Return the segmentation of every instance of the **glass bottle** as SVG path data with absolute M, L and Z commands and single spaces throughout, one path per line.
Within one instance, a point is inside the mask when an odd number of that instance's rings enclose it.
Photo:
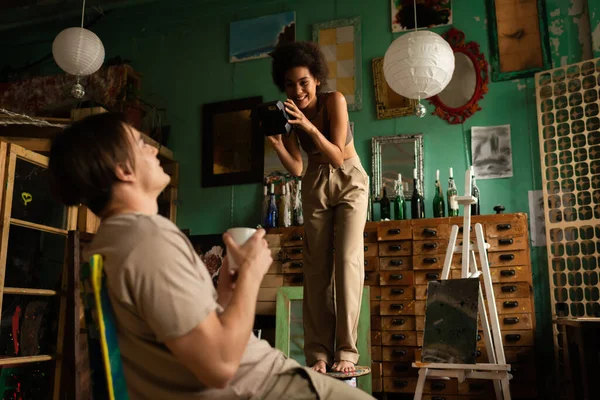
M 384 220 L 390 220 L 391 218 L 391 205 L 390 200 L 387 194 L 387 190 L 385 184 L 383 186 L 383 193 L 382 198 L 380 203 L 381 207 L 381 219 Z
M 477 202 L 475 204 L 471 204 L 471 215 L 480 215 L 480 193 L 479 189 L 476 184 L 476 180 L 473 167 L 471 167 L 471 175 L 472 187 L 471 191 L 472 195 L 473 196 L 477 198 Z
M 433 214 L 434 218 L 439 218 L 445 216 L 445 207 L 444 196 L 443 196 L 440 182 L 439 177 L 439 170 L 436 170 L 435 191 L 433 202 Z
M 448 215 L 451 217 L 459 215 L 459 206 L 456 198 L 458 194 L 454 179 L 453 178 L 453 168 L 450 166 L 449 171 L 448 188 L 447 192 L 448 206 Z
M 268 186 L 264 185 L 263 197 L 261 215 L 261 224 L 266 226 L 266 220 L 268 212 L 269 201 L 268 190 Z
M 270 196 L 268 209 L 267 216 L 266 224 L 265 224 L 267 228 L 276 228 L 278 223 L 278 211 L 275 193 L 274 190 L 274 185 L 275 184 L 271 183 L 270 188 Z
M 370 182 L 370 178 L 368 175 L 367 180 L 367 189 L 368 203 L 367 216 L 366 221 L 369 222 L 373 220 L 373 214 L 372 216 L 373 210 L 372 204 L 371 187 Z
M 419 183 L 417 177 L 417 171 L 416 167 L 413 171 L 413 185 L 414 183 L 413 193 L 411 199 L 411 218 L 416 219 L 425 218 L 425 214 L 424 199 L 420 192 L 420 188 Z
M 401 174 L 398 174 L 398 179 L 396 182 L 396 196 L 394 200 L 394 220 L 402 220 L 406 219 L 406 204 L 404 194 L 404 186 L 402 180 Z
M 304 221 L 303 220 L 303 210 L 302 206 L 301 187 L 301 182 L 299 179 L 296 183 L 296 192 L 294 198 L 294 214 L 293 212 L 294 225 L 298 226 L 302 226 Z
M 282 188 L 283 192 L 282 193 L 281 205 L 280 216 L 280 226 L 287 227 L 291 226 L 292 222 L 291 201 L 290 196 L 289 183 L 286 182 Z

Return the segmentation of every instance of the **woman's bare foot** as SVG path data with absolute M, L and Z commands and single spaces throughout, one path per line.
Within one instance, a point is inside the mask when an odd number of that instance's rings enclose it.
M 326 373 L 326 369 L 327 367 L 326 363 L 322 360 L 317 360 L 310 368 L 313 370 L 317 372 L 324 373 Z
M 355 371 L 355 366 L 352 362 L 344 360 L 340 360 L 342 361 L 337 362 L 332 366 L 332 370 L 338 372 L 350 373 Z

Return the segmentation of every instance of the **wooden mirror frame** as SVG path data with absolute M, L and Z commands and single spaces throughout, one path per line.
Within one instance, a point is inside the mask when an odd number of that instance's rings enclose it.
M 430 103 L 436 107 L 433 113 L 451 124 L 461 124 L 468 118 L 481 109 L 478 103 L 488 91 L 489 76 L 488 75 L 488 64 L 484 56 L 480 51 L 479 44 L 473 41 L 465 44 L 465 36 L 463 32 L 455 28 L 452 28 L 443 35 L 444 39 L 448 42 L 455 53 L 462 53 L 468 57 L 473 64 L 476 74 L 476 83 L 474 92 L 471 98 L 467 103 L 460 107 L 454 108 L 448 106 L 443 103 L 438 95 L 432 97 L 428 99 Z

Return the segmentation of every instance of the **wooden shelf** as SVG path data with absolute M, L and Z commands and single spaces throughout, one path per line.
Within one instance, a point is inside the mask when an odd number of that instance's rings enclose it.
M 25 288 L 5 287 L 2 294 L 21 295 L 44 296 L 55 296 L 59 293 L 54 290 L 43 289 Z
M 37 356 L 30 356 L 16 357 L 0 358 L 0 366 L 10 366 L 18 364 L 28 364 L 40 362 L 50 361 L 56 359 L 56 357 L 52 355 L 39 355 Z
M 56 228 L 44 225 L 34 223 L 14 218 L 10 218 L 10 224 L 13 225 L 29 228 L 41 231 L 50 233 L 59 234 L 65 236 L 68 234 L 68 231 L 65 229 Z

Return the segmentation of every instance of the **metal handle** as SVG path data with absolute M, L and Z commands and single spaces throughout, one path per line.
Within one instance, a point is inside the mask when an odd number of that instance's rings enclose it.
M 394 349 L 392 353 L 395 355 L 398 355 L 403 356 L 407 354 L 406 350 L 402 350 Z
M 301 268 L 303 267 L 303 263 L 301 262 L 294 262 L 290 264 L 290 268 Z
M 369 273 L 365 272 L 365 275 L 364 280 L 367 281 L 369 280 Z
M 519 321 L 519 317 L 505 317 L 504 320 L 504 324 L 507 325 L 517 324 Z
M 392 288 L 390 292 L 395 295 L 399 294 L 401 294 L 399 295 L 404 294 L 404 289 L 398 288 Z
M 476 351 L 476 356 L 479 357 L 482 355 L 481 351 L 479 350 Z
M 364 246 L 364 252 L 367 252 L 368 250 L 368 246 Z
M 510 245 L 514 242 L 512 238 L 508 238 L 510 239 L 499 239 L 498 241 L 499 245 Z
M 422 261 L 425 263 L 429 264 L 433 264 L 437 262 L 437 258 L 433 257 L 431 258 L 426 258 Z
M 510 276 L 514 276 L 516 275 L 516 271 L 512 269 L 510 270 L 503 270 L 500 272 L 501 276 L 506 277 Z
M 401 233 L 401 230 L 399 229 L 390 229 L 387 231 L 388 235 L 396 235 Z
M 367 267 L 368 265 L 368 260 L 364 260 L 364 266 Z
M 364 232 L 363 235 L 364 238 L 367 238 L 368 236 L 368 232 Z
M 507 230 L 511 229 L 511 224 L 505 223 L 507 224 L 498 224 L 497 227 L 498 230 Z
M 395 266 L 399 266 L 403 265 L 403 261 L 399 259 L 394 259 L 390 261 L 390 265 Z
M 405 340 L 406 338 L 407 337 L 403 334 L 394 334 L 391 336 L 392 340 Z
M 390 245 L 389 248 L 389 250 L 394 251 L 398 251 L 402 250 L 402 246 L 400 245 Z
M 406 321 L 403 319 L 392 319 L 392 325 L 404 325 Z
M 504 293 L 511 293 L 516 291 L 517 290 L 517 286 L 513 285 L 509 285 L 511 286 L 502 286 L 501 291 Z M 502 272 L 501 273 L 502 275 Z
M 294 254 L 301 254 L 303 253 L 303 249 L 301 248 L 295 248 L 291 250 L 291 253 Z
M 430 386 L 432 390 L 444 390 L 446 387 L 445 383 L 443 382 L 432 382 Z
M 426 235 L 431 236 L 435 236 L 437 235 L 437 231 L 434 229 L 429 228 L 425 228 L 423 231 L 423 234 Z
M 438 247 L 438 244 L 434 242 L 435 243 L 427 243 L 423 244 L 423 248 L 428 250 L 435 249 Z
M 515 257 L 514 254 L 503 254 L 498 258 L 503 261 L 509 261 L 514 260 Z
M 518 307 L 518 301 L 506 301 L 503 303 L 504 307 L 509 308 L 514 308 Z
M 401 274 L 392 274 L 394 275 L 390 275 L 390 279 L 393 280 L 401 280 L 403 279 L 403 275 Z
M 290 238 L 291 241 L 301 241 L 303 240 L 303 236 L 301 235 L 292 235 Z
M 438 279 L 439 277 L 439 273 L 427 273 L 426 276 L 427 279 Z
M 481 339 L 481 335 L 479 334 L 477 334 L 476 341 L 480 341 Z
M 506 334 L 505 337 L 506 341 L 515 342 L 519 341 L 521 339 L 521 335 L 519 334 Z
M 391 304 L 391 308 L 396 310 L 400 310 L 404 309 L 404 305 L 402 304 Z
M 408 386 L 408 382 L 407 381 L 403 381 L 395 379 L 394 379 L 393 383 L 394 387 L 404 388 Z

